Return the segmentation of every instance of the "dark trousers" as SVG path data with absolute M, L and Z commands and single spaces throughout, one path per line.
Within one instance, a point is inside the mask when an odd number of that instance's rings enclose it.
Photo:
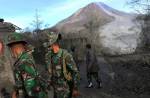
M 87 75 L 88 83 L 92 82 L 92 76 L 96 81 L 97 83 L 101 82 L 101 79 L 99 77 L 98 72 L 88 72 Z

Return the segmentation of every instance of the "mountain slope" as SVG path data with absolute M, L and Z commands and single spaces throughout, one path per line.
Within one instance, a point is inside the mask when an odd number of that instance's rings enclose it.
M 74 33 L 72 34 L 81 33 L 88 38 L 88 40 L 92 43 L 99 45 L 102 51 L 103 52 L 109 54 L 125 54 L 134 52 L 137 46 L 140 42 L 139 38 L 141 29 L 140 28 L 140 24 L 135 20 L 136 16 L 135 14 L 132 14 L 119 11 L 112 8 L 100 2 L 95 2 L 97 3 L 92 3 L 83 8 L 82 8 L 76 12 L 76 13 L 64 20 L 55 25 L 54 28 L 61 32 L 65 32 L 63 33 L 67 34 Z

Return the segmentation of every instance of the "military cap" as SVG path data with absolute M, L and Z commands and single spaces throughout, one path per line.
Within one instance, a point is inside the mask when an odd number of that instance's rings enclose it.
M 48 32 L 47 34 L 48 38 L 48 42 L 50 42 L 47 44 L 51 45 L 55 43 L 56 42 L 57 42 L 58 37 L 58 33 L 54 32 Z
M 9 46 L 16 43 L 22 43 L 26 44 L 27 43 L 24 39 L 22 34 L 20 33 L 15 32 L 10 34 L 7 36 L 7 45 Z

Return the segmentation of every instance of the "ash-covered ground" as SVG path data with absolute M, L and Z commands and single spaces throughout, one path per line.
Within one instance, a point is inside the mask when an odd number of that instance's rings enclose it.
M 86 88 L 87 83 L 86 74 L 86 67 L 85 63 L 81 62 L 79 64 L 80 67 L 81 81 L 80 89 L 81 93 L 81 98 L 149 98 L 150 96 L 150 71 L 149 54 L 147 53 L 143 53 L 145 54 L 139 54 L 125 55 L 114 57 L 98 57 L 100 69 L 99 75 L 100 75 L 102 80 L 103 88 L 99 89 L 95 88 Z
M 86 73 L 86 66 L 84 62 L 84 61 L 77 62 L 78 65 L 80 69 L 81 80 L 80 83 L 80 96 L 77 98 L 150 98 L 150 68 L 149 57 L 150 55 L 147 53 L 143 54 L 134 54 L 130 55 L 112 56 L 100 56 L 98 57 L 100 69 L 99 75 L 101 76 L 103 88 L 99 89 L 95 88 L 86 88 L 87 84 Z M 51 88 L 51 90 L 49 93 L 49 98 L 53 98 L 53 91 Z M 41 70 L 43 68 L 40 64 L 39 66 L 41 67 L 37 67 Z M 94 80 L 94 84 L 96 85 L 96 83 Z M 2 97 L 0 97 L 0 98 L 4 98 Z

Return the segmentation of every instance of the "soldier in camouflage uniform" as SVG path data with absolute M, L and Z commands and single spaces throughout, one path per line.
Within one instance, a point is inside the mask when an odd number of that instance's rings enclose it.
M 8 43 L 7 44 L 11 51 L 12 55 L 16 61 L 13 66 L 14 68 L 15 88 L 14 86 L 14 90 L 15 89 L 13 93 L 12 94 L 12 98 L 18 98 L 22 93 L 25 98 L 47 98 L 47 94 L 45 90 L 45 83 L 40 81 L 38 72 L 37 71 L 35 67 L 35 63 L 33 58 L 32 55 L 32 53 L 28 50 L 30 50 L 27 46 L 27 42 L 23 40 L 23 36 L 21 34 L 17 33 L 13 33 L 9 35 L 8 35 L 7 39 Z
M 59 39 L 58 34 L 55 32 L 49 32 L 47 33 L 46 33 L 49 39 L 48 47 L 50 48 L 47 53 L 46 56 L 46 61 L 47 65 L 46 68 L 48 71 L 51 79 L 51 83 L 54 89 L 54 98 L 70 98 L 75 97 L 79 95 L 78 89 L 79 83 L 79 73 L 76 65 L 73 59 L 72 55 L 65 50 L 60 48 Z

